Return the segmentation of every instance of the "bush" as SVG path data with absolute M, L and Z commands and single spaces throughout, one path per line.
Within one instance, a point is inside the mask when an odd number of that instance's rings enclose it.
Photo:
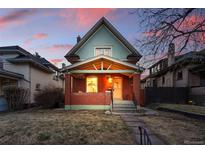
M 59 88 L 47 86 L 48 87 L 45 87 L 35 94 L 34 97 L 35 102 L 41 107 L 46 109 L 47 108 L 56 108 L 61 107 L 64 103 L 64 98 L 63 89 L 61 88 Z
M 3 89 L 4 96 L 8 103 L 8 107 L 9 111 L 11 111 L 20 110 L 24 108 L 25 104 L 28 104 L 29 102 L 29 91 L 30 90 L 26 89 L 20 87 L 12 86 L 8 86 Z

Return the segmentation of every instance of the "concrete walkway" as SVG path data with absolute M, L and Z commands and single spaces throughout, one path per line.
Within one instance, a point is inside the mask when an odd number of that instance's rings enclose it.
M 138 116 L 154 115 L 158 115 L 158 112 L 154 110 L 143 107 L 137 106 L 137 108 L 133 102 L 134 101 L 122 100 L 114 100 L 113 105 L 113 109 L 112 114 L 120 115 L 128 127 L 132 130 L 134 135 L 135 135 L 136 143 L 139 144 L 140 144 L 140 132 L 138 127 L 140 126 L 146 129 L 146 130 L 153 145 L 161 145 L 166 144 L 161 140 L 147 127 L 143 121 L 138 118 Z
M 140 144 L 140 132 L 138 126 L 140 126 L 146 129 L 147 132 L 151 141 L 152 145 L 164 145 L 165 143 L 154 134 L 145 124 L 142 120 L 138 119 L 136 115 L 128 114 L 123 114 L 119 115 L 121 116 L 123 120 L 126 124 L 132 131 L 135 136 L 136 142 L 138 144 Z

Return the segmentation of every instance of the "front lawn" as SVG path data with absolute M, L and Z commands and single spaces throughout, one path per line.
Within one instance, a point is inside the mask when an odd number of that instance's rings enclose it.
M 114 115 L 105 115 L 103 111 L 80 111 L 40 110 L 28 110 L 24 111 L 9 113 L 0 113 L 0 144 L 135 144 L 134 139 L 131 133 L 123 122 L 120 116 Z
M 160 104 L 157 108 L 163 109 L 167 109 L 175 111 L 179 111 L 180 112 L 193 114 L 198 115 L 205 116 L 205 107 L 203 106 L 190 105 L 180 104 Z
M 180 114 L 159 111 L 159 114 L 154 116 L 154 115 L 141 116 L 137 117 L 144 122 L 157 136 L 163 140 L 168 144 L 205 144 L 205 120 L 196 119 L 194 118 L 190 118 Z

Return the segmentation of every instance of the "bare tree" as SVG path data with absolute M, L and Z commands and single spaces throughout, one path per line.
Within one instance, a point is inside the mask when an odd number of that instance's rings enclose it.
M 191 50 L 195 50 L 200 49 L 205 47 L 205 9 L 197 9 L 191 8 L 185 9 L 176 9 L 164 8 L 162 9 L 137 9 L 131 12 L 131 14 L 136 14 L 140 23 L 143 34 L 140 38 L 136 40 L 136 45 L 142 50 L 144 55 L 155 55 L 166 51 L 170 43 L 175 43 L 177 51 L 181 52 L 182 51 L 187 49 Z

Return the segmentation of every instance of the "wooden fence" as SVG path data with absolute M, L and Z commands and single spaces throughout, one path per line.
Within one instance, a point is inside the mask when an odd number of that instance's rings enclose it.
M 144 99 L 145 105 L 147 105 L 153 103 L 184 103 L 188 101 L 189 95 L 189 91 L 187 87 L 176 87 L 178 88 L 170 87 L 148 87 L 144 89 Z

